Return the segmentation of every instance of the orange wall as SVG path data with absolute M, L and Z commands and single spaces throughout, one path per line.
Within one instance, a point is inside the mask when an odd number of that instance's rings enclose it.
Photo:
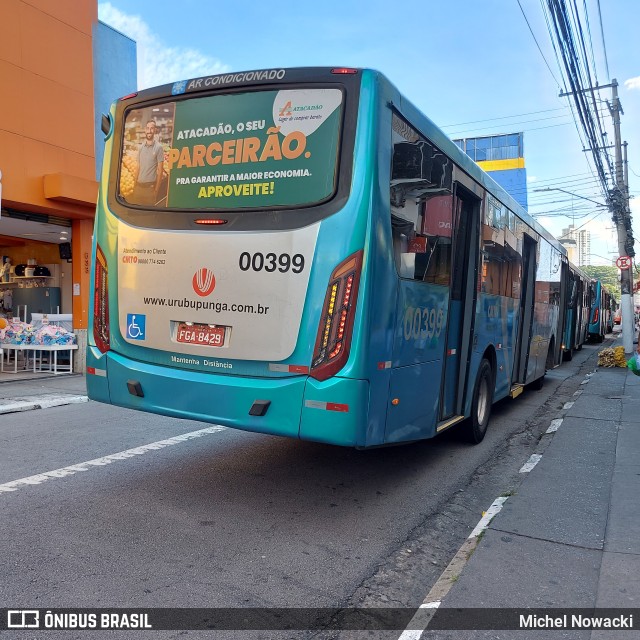
M 38 265 L 49 264 L 57 264 L 61 262 L 58 245 L 46 243 L 25 241 L 24 246 L 0 247 L 0 253 L 11 258 L 11 265 L 26 264 L 29 259 L 35 259 Z
M 3 94 L 0 103 L 0 169 L 2 173 L 2 205 L 19 209 L 48 213 L 70 218 L 93 218 L 95 203 L 79 204 L 45 198 L 43 184 L 45 174 L 59 173 L 94 182 L 95 176 L 93 103 L 92 28 L 97 19 L 97 2 L 93 0 L 0 0 L 0 84 Z
M 93 221 L 87 220 L 78 220 L 73 222 L 72 229 L 72 249 L 73 311 L 73 323 L 74 329 L 88 329 L 88 312 L 90 284 L 91 240 L 93 232 Z

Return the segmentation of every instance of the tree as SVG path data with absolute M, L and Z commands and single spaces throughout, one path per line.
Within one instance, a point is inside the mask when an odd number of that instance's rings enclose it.
M 593 279 L 600 280 L 605 288 L 618 302 L 621 300 L 620 273 L 618 268 L 614 266 L 584 266 L 580 269 Z

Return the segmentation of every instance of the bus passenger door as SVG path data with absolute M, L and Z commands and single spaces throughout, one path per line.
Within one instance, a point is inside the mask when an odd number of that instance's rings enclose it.
M 567 262 L 563 260 L 561 264 L 561 272 L 559 293 L 560 297 L 559 302 L 559 316 L 558 318 L 556 347 L 554 355 L 554 365 L 560 364 L 563 360 L 563 348 L 568 347 L 571 351 L 571 330 L 569 327 L 569 336 L 567 336 L 568 323 L 572 321 L 573 317 L 569 310 L 569 306 L 571 289 L 571 279 L 569 266 Z
M 443 371 L 438 432 L 449 426 L 452 416 L 462 416 L 464 409 L 464 398 L 474 331 L 474 324 L 477 293 L 480 206 L 482 201 L 457 183 L 454 204 L 454 226 L 452 276 Z
M 535 287 L 537 242 L 525 233 L 523 237 L 523 255 L 518 327 L 512 380 L 512 384 L 525 384 L 527 371 L 533 321 Z

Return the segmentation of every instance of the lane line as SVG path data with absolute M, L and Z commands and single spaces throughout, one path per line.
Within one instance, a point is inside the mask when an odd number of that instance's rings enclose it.
M 408 628 L 400 635 L 398 640 L 420 640 L 422 634 L 428 625 L 433 615 L 425 617 L 422 612 L 418 611 L 412 620 L 409 624 L 409 627 L 414 626 L 414 621 L 419 617 L 421 623 L 415 623 L 415 627 L 425 627 L 423 628 L 412 629 Z M 441 604 L 440 600 L 432 602 L 427 602 L 420 605 L 419 609 L 428 609 L 433 610 L 434 614 Z
M 175 445 L 194 439 L 226 430 L 224 426 L 216 425 L 210 427 L 130 449 L 80 463 L 27 477 L 5 483 L 0 485 L 0 493 L 15 491 L 26 486 L 41 484 L 52 479 L 67 477 L 78 472 L 89 471 L 91 467 L 102 467 L 117 461 L 121 461 L 156 450 Z
M 491 521 L 501 510 L 508 497 L 502 496 L 495 499 L 464 543 L 447 566 L 429 592 L 420 606 L 421 610 L 431 610 L 431 614 L 423 611 L 418 611 L 408 626 L 399 637 L 398 640 L 420 640 L 422 634 L 427 628 L 430 621 L 446 596 L 459 577 L 468 560 L 480 542 L 481 535 L 488 527 Z
M 519 472 L 522 473 L 529 473 L 538 463 L 541 460 L 542 456 L 541 454 L 532 454 L 529 459 L 528 462 L 523 465 Z
M 498 497 L 490 506 L 465 542 L 458 551 L 425 598 L 420 608 L 432 609 L 433 613 L 426 619 L 422 616 L 420 624 L 415 624 L 418 630 L 410 629 L 413 623 L 399 636 L 398 640 L 420 640 L 431 619 L 461 573 L 468 560 L 479 544 L 481 535 L 488 527 L 491 521 L 501 510 L 508 497 Z M 542 454 L 532 454 L 527 462 L 520 468 L 520 473 L 528 473 L 535 467 L 542 458 Z M 551 421 L 550 425 L 545 434 L 552 434 L 556 432 L 563 422 L 563 417 Z M 581 384 L 587 384 L 595 372 L 587 375 Z M 562 409 L 570 409 L 575 402 L 567 402 Z M 572 395 L 580 396 L 584 391 L 578 390 Z M 417 613 L 412 622 L 417 618 Z
M 563 421 L 562 417 L 561 419 L 556 419 L 552 420 L 549 427 L 545 433 L 548 434 L 554 433 L 558 430 L 561 425 Z
M 491 521 L 501 510 L 508 497 L 502 496 L 495 499 L 469 536 L 469 538 L 474 538 L 479 536 L 488 526 Z

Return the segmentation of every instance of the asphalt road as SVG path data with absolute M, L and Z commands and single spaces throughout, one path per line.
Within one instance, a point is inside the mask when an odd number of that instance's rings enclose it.
M 3 416 L 0 422 L 0 484 L 75 465 L 77 469 L 0 495 L 0 606 L 48 608 L 59 607 L 259 607 L 418 606 L 495 497 L 517 489 L 521 476 L 518 472 L 561 407 L 579 387 L 584 374 L 595 369 L 597 351 L 604 345 L 586 346 L 571 361 L 548 373 L 544 388 L 495 405 L 489 431 L 482 445 L 468 446 L 452 430 L 431 441 L 386 449 L 359 451 L 230 430 L 196 433 L 212 425 L 144 414 L 91 402 Z M 194 435 L 120 456 L 113 455 L 183 434 Z M 183 632 L 156 632 L 159 637 L 182 637 Z M 188 632 L 189 637 L 213 637 L 209 632 Z M 245 632 L 234 637 L 263 637 L 257 632 Z

